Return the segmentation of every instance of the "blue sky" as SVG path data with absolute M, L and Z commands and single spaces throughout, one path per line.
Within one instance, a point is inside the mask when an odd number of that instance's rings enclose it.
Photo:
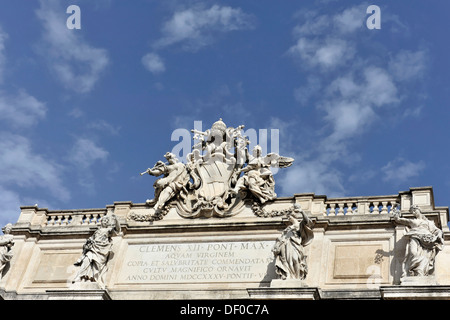
M 254 129 L 279 130 L 279 152 L 295 158 L 294 166 L 279 171 L 275 176 L 279 197 L 310 192 L 334 196 L 388 195 L 420 186 L 433 186 L 437 206 L 450 205 L 450 170 L 447 140 L 449 135 L 450 63 L 447 37 L 449 4 L 444 1 L 239 1 L 123 1 L 115 0 L 81 1 L 4 1 L 0 13 L 0 183 L 0 223 L 16 222 L 21 206 L 37 204 L 50 209 L 101 208 L 116 201 L 144 202 L 153 196 L 153 177 L 138 175 L 178 144 L 170 138 L 175 129 L 192 129 L 195 121 L 201 121 L 205 130 L 221 117 L 230 126 L 244 125 Z M 381 8 L 381 29 L 368 30 L 366 9 L 373 3 Z M 66 8 L 77 4 L 81 10 L 81 29 L 68 29 Z

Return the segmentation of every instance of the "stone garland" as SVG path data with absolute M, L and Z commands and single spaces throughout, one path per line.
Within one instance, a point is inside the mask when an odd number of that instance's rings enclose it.
M 294 206 L 285 209 L 279 210 L 275 210 L 267 211 L 264 207 L 263 209 L 259 203 L 255 201 L 252 206 L 252 210 L 256 216 L 266 218 L 273 217 L 286 216 L 286 215 L 294 210 Z
M 140 214 L 133 211 L 130 211 L 127 218 L 134 221 L 143 222 L 149 221 L 150 222 L 161 220 L 162 220 L 172 207 L 172 205 L 168 204 L 158 213 L 156 214 Z

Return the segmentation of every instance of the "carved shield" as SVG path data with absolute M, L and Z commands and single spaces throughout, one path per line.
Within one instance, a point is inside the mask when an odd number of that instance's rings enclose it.
M 235 158 L 226 159 L 223 154 L 214 154 L 205 162 L 200 165 L 198 169 L 201 180 L 201 184 L 199 192 L 206 200 L 211 200 L 217 197 L 221 197 L 229 188 L 230 182 L 234 169 Z

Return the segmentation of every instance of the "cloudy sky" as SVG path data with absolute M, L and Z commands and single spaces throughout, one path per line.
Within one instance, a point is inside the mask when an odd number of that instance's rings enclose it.
M 144 202 L 153 196 L 154 177 L 138 175 L 183 141 L 177 133 L 192 129 L 196 120 L 206 130 L 220 117 L 233 128 L 242 124 L 256 132 L 279 132 L 279 139 L 265 140 L 262 133 L 254 143 L 267 143 L 269 152 L 274 141 L 280 154 L 296 158 L 293 166 L 275 174 L 278 196 L 312 192 L 330 197 L 395 194 L 420 186 L 433 186 L 437 205 L 450 206 L 450 165 L 447 141 L 450 129 L 450 68 L 448 32 L 450 4 L 444 1 L 273 1 L 154 1 L 150 0 L 38 1 L 17 0 L 3 2 L 0 15 L 0 223 L 16 222 L 21 206 L 37 204 L 50 209 L 101 208 L 116 201 Z M 378 4 L 381 12 L 381 29 L 369 29 L 367 7 Z M 72 4 L 80 8 L 80 29 L 68 28 L 73 12 L 66 9 Z

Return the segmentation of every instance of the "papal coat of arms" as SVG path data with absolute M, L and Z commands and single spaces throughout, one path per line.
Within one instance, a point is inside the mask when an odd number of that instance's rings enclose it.
M 147 205 L 154 209 L 154 213 L 150 220 L 161 219 L 169 209 L 175 207 L 179 215 L 186 218 L 209 217 L 227 217 L 237 214 L 246 203 L 261 205 L 276 198 L 274 177 L 269 167 L 285 168 L 292 165 L 294 159 L 273 153 L 263 156 L 261 147 L 257 146 L 250 153 L 248 149 L 249 139 L 241 134 L 244 126 L 228 127 L 221 119 L 213 124 L 211 128 L 204 132 L 193 130 L 195 140 L 199 141 L 188 155 L 185 164 L 178 160 L 176 156 L 169 152 L 164 155 L 166 162 L 159 161 L 140 175 L 148 174 L 159 177 L 154 183 L 155 195 L 153 199 L 146 201 Z

